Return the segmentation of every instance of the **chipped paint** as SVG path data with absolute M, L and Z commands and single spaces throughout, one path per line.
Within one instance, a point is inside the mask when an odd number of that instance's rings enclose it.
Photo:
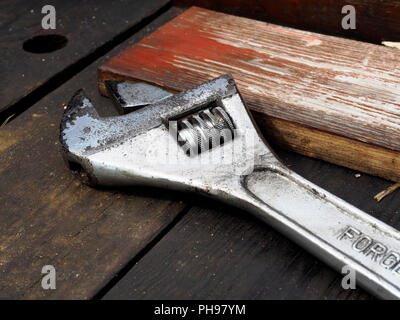
M 306 125 L 320 130 L 332 132 L 349 138 L 400 151 L 400 71 L 398 67 L 400 60 L 400 52 L 380 46 L 283 27 L 197 8 L 191 8 L 184 13 L 117 57 L 108 62 L 102 69 L 155 83 L 173 90 L 187 89 L 219 75 L 228 72 L 233 75 L 246 101 L 252 109 L 274 117 Z

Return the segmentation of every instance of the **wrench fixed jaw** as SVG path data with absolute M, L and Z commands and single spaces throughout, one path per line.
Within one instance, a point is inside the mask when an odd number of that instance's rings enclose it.
M 99 120 L 99 116 L 96 110 L 86 96 L 82 89 L 76 92 L 69 102 L 64 112 L 60 125 L 60 134 L 59 138 L 61 145 L 63 157 L 68 166 L 81 180 L 87 184 L 93 185 L 97 185 L 95 177 L 91 174 L 92 170 L 90 163 L 85 161 L 83 154 L 85 150 L 89 147 L 89 140 L 87 144 L 82 143 L 85 141 L 82 137 L 75 138 L 75 134 L 78 134 L 80 131 L 89 133 Z M 83 123 L 85 127 L 81 127 Z M 78 120 L 79 123 L 74 122 Z

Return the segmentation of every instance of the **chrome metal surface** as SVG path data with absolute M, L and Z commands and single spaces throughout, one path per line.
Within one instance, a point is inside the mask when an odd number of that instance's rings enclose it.
M 177 133 L 178 143 L 185 148 L 186 153 L 190 156 L 195 156 L 202 152 L 209 150 L 211 148 L 219 146 L 230 141 L 234 138 L 234 127 L 227 113 L 220 106 L 211 106 L 207 109 L 204 109 L 192 115 L 186 117 L 177 121 Z
M 72 98 L 62 120 L 60 138 L 66 158 L 87 182 L 94 185 L 148 185 L 188 191 L 197 191 L 247 210 L 277 229 L 330 265 L 340 271 L 345 264 L 356 270 L 357 283 L 377 296 L 383 298 L 400 298 L 400 233 L 396 230 L 301 177 L 284 166 L 274 155 L 258 131 L 230 75 L 224 75 L 195 88 L 150 104 L 126 115 L 108 118 L 100 118 L 88 98 L 81 90 Z M 200 136 L 204 129 L 217 128 L 219 123 L 219 130 L 226 129 L 234 132 L 233 138 L 222 143 L 212 144 L 194 156 L 188 156 L 182 145 L 192 144 L 196 139 L 203 143 L 210 140 L 211 135 Z M 182 124 L 185 119 L 191 119 L 184 129 Z M 188 132 L 182 136 L 182 130 L 199 130 Z
M 158 87 L 146 83 L 140 82 L 132 83 L 120 81 L 107 80 L 105 84 L 109 93 L 111 97 L 114 101 L 121 112 L 125 114 L 133 111 L 143 106 L 151 104 L 161 100 L 172 95 L 172 94 Z

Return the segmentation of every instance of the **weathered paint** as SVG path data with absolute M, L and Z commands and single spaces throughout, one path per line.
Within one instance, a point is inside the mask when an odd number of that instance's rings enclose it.
M 258 20 L 271 22 L 296 28 L 330 34 L 339 35 L 343 37 L 353 38 L 374 43 L 379 43 L 384 40 L 396 41 L 400 41 L 400 0 L 348 0 L 344 1 L 332 0 L 281 0 L 277 1 L 265 0 L 174 0 L 175 5 L 188 7 L 193 5 L 230 14 L 238 15 Z M 356 29 L 342 29 L 341 22 L 345 14 L 342 14 L 342 7 L 346 5 L 351 5 L 355 7 L 356 13 Z
M 136 45 L 126 50 L 102 66 L 101 71 L 152 82 L 169 89 L 178 91 L 192 87 L 224 73 L 231 73 L 250 108 L 273 117 L 290 121 L 328 132 L 398 151 L 400 150 L 400 76 L 399 68 L 400 52 L 390 48 L 288 28 L 193 7 Z

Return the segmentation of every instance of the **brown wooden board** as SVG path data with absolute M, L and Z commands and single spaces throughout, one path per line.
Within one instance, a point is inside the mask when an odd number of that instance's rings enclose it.
M 292 242 L 277 232 L 253 217 L 249 213 L 215 202 L 198 199 L 196 204 L 170 232 L 145 256 L 105 295 L 103 299 L 369 299 L 373 298 L 361 289 L 346 291 L 341 288 L 342 276 L 329 268 Z M 353 170 L 337 166 L 289 152 L 275 149 L 286 165 L 308 179 L 370 214 L 397 228 L 400 228 L 400 218 L 399 214 L 400 198 L 393 194 L 379 204 L 372 198 L 376 191 L 387 187 L 388 181 L 365 174 L 357 179 Z
M 47 96 L 0 130 L 0 299 L 60 298 L 84 299 L 93 297 L 127 264 L 174 220 L 186 205 L 179 201 L 180 196 L 161 190 L 150 190 L 141 188 L 120 190 L 94 189 L 83 185 L 66 166 L 62 158 L 59 142 L 59 125 L 65 104 L 77 89 L 84 88 L 101 114 L 106 115 L 116 113 L 109 100 L 99 96 L 97 89 L 96 69 L 107 57 L 98 61 Z M 174 9 L 164 14 L 124 44 L 114 50 L 113 54 L 140 39 L 179 13 Z M 43 265 L 53 265 L 56 270 L 56 290 L 43 290 L 41 286 Z
M 0 30 L 1 69 L 0 86 L 0 113 L 12 106 L 22 98 L 50 80 L 56 75 L 70 67 L 99 48 L 112 40 L 120 34 L 131 28 L 167 4 L 169 0 L 157 0 L 149 2 L 121 0 L 110 1 L 104 0 L 92 2 L 75 0 L 69 1 L 58 0 L 49 2 L 42 0 L 27 1 L 23 0 L 3 0 L 0 4 L 0 15 L 1 19 Z M 34 53 L 28 52 L 23 49 L 24 42 L 38 35 L 48 35 L 57 34 L 67 37 L 68 43 L 61 49 L 47 53 Z M 42 19 L 46 15 L 41 13 L 42 7 L 47 4 L 54 5 L 56 12 L 56 29 L 43 30 L 41 25 Z M 44 49 L 49 40 L 38 45 L 39 49 Z
M 360 39 L 369 42 L 379 43 L 383 40 L 394 41 L 400 41 L 400 1 L 396 0 L 347 0 L 345 1 L 335 0 L 223 0 L 174 0 L 175 5 L 188 6 L 194 5 L 227 13 L 289 26 L 302 29 Z M 356 11 L 356 29 L 342 29 L 341 22 L 345 14 L 342 14 L 342 8 L 346 5 L 353 5 Z
M 280 145 L 294 151 L 393 180 L 400 180 L 400 102 L 398 94 L 400 90 L 400 51 L 371 44 L 297 30 L 248 19 L 228 15 L 196 7 L 192 7 L 145 39 L 106 62 L 99 70 L 99 89 L 105 95 L 104 81 L 108 79 L 123 79 L 143 81 L 155 84 L 173 92 L 184 90 L 227 72 L 232 73 L 247 104 L 256 114 L 257 119 L 267 136 Z

